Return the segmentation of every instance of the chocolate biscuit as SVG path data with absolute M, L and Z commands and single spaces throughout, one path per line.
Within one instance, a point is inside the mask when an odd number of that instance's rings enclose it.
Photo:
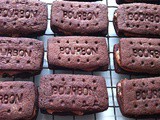
M 3 36 L 10 36 L 14 37 L 27 36 L 39 36 L 44 34 L 47 27 L 47 15 L 48 17 L 47 8 L 47 4 L 39 1 L 37 0 L 0 0 L 0 35 Z
M 119 44 L 115 46 L 114 52 L 115 69 L 116 73 L 118 70 L 118 73 L 131 72 L 139 73 L 156 74 L 160 74 L 160 41 L 159 39 L 149 38 L 122 38 L 124 39 L 120 39 L 120 43 Z
M 120 5 L 116 11 L 115 10 L 114 17 L 114 24 L 117 35 L 121 37 L 125 36 L 140 37 L 160 37 L 160 14 L 158 11 L 160 10 L 160 6 L 158 5 L 149 4 L 141 3 L 134 3 L 132 4 L 126 4 Z
M 67 115 L 71 115 L 69 114 L 75 115 L 92 114 L 90 113 L 100 112 L 106 110 L 108 107 L 108 95 L 105 80 L 104 78 L 99 76 L 83 75 L 77 75 L 57 74 L 53 74 L 51 75 L 47 75 L 42 77 L 40 81 L 39 98 L 39 106 L 43 114 L 44 113 L 52 114 Z
M 0 75 L 6 75 L 6 74 L 10 76 L 21 74 L 25 73 L 25 75 L 35 75 L 40 73 L 42 69 L 43 58 L 44 50 L 43 46 L 43 42 L 39 41 L 35 39 L 25 38 L 16 38 L 4 37 L 0 37 Z M 26 74 L 27 73 L 29 74 Z
M 64 68 L 73 69 L 83 70 L 86 71 L 101 70 L 103 71 L 108 69 L 109 60 L 108 57 L 108 51 L 106 42 L 105 38 L 101 37 L 79 37 L 73 36 L 71 37 L 55 37 L 48 40 L 48 61 L 48 65 L 50 69 L 66 69 Z
M 11 82 L 0 82 L 0 120 L 32 120 L 36 118 L 37 112 L 37 90 L 33 82 L 27 82 L 13 81 Z
M 135 117 L 140 118 L 147 117 L 158 117 L 160 113 L 160 77 L 157 77 L 153 78 L 149 78 L 137 79 L 129 80 L 125 79 L 120 81 L 117 85 L 117 97 L 120 108 L 121 111 L 124 116 L 129 117 Z
M 58 34 L 63 35 L 81 35 L 88 36 L 86 35 L 97 36 L 103 36 L 107 35 L 108 31 L 108 13 L 107 6 L 103 4 L 101 4 L 90 2 L 78 2 L 60 1 L 56 1 L 52 4 L 51 23 L 51 27 L 52 31 Z
M 160 1 L 158 0 L 116 0 L 117 4 L 131 3 L 149 3 L 156 4 L 160 4 Z

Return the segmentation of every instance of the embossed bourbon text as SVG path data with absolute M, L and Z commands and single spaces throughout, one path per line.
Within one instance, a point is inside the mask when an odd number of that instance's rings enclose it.
M 7 94 L 0 94 L 0 104 L 16 104 L 22 102 L 23 93 L 22 95 L 22 93 L 20 94 L 13 94 L 15 93 L 9 95 Z
M 32 51 L 30 50 L 24 49 L 20 49 L 6 48 L 0 48 L 0 56 L 16 56 L 27 57 L 25 56 L 31 57 L 31 55 Z
M 139 48 L 140 49 L 137 48 L 135 49 L 133 49 L 133 53 L 135 54 L 133 54 L 136 58 L 137 56 L 142 57 L 146 57 L 159 58 L 160 56 L 160 52 L 157 50 L 152 49 L 154 50 L 149 49 L 151 50 L 147 49 L 145 49 Z
M 146 21 L 150 22 L 159 23 L 160 22 L 160 18 L 159 15 L 149 13 L 137 12 L 135 13 L 128 13 L 128 20 L 139 21 Z
M 135 94 L 136 100 L 142 100 L 147 99 L 160 98 L 160 89 L 153 89 L 149 90 L 137 90 Z
M 11 17 L 16 18 L 14 17 L 19 18 L 32 18 L 37 16 L 38 10 L 33 10 L 25 9 L 11 8 L 0 8 L 0 17 Z
M 98 48 L 90 47 L 82 47 L 78 46 L 76 47 L 60 47 L 60 53 L 63 54 L 67 54 L 80 55 L 91 55 L 98 54 Z
M 51 84 L 52 90 L 51 89 L 52 93 L 52 94 L 56 94 L 63 95 L 63 94 L 68 95 L 93 95 L 94 89 L 93 87 L 89 86 L 83 87 L 75 85 L 76 86 L 62 86 L 64 85 L 60 86 L 59 85 L 57 86 Z
M 66 18 L 72 19 L 73 17 L 73 19 L 84 20 L 89 20 L 96 19 L 98 16 L 98 11 L 97 13 L 93 11 L 92 12 L 82 11 L 75 12 L 73 11 L 69 11 L 65 10 L 64 12 L 63 10 L 63 17 Z

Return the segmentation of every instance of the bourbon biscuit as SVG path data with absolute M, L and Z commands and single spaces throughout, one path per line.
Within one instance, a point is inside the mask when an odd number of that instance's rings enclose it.
M 97 36 L 103 36 L 107 35 L 108 31 L 108 13 L 107 6 L 103 4 L 101 4 L 90 2 L 78 2 L 60 1 L 56 1 L 52 4 L 51 23 L 51 27 L 52 31 L 58 34 L 63 35 L 81 35 L 88 36 L 86 35 Z
M 25 38 L 16 38 L 4 37 L 0 37 L 0 75 L 2 76 L 7 74 L 7 75 L 11 76 L 25 73 L 25 75 L 35 75 L 40 73 L 42 68 L 44 50 L 43 46 L 43 42 L 39 41 L 35 39 Z M 26 74 L 27 73 L 29 74 Z
M 158 5 L 149 4 L 141 3 L 134 3 L 132 4 L 124 4 L 119 6 L 114 15 L 114 24 L 117 35 L 121 37 L 125 36 L 140 37 L 160 37 L 160 14 L 158 11 L 160 10 L 160 6 Z
M 104 78 L 99 76 L 83 75 L 77 75 L 57 74 L 53 74 L 51 75 L 47 75 L 42 77 L 40 81 L 39 98 L 39 106 L 43 114 L 44 113 L 53 114 L 68 115 L 70 114 L 75 115 L 92 114 L 90 113 L 100 112 L 106 110 L 108 107 L 108 95 L 105 80 Z
M 139 73 L 156 74 L 160 74 L 160 41 L 159 39 L 149 38 L 125 38 L 121 39 L 119 44 L 114 47 L 118 46 L 116 47 L 118 48 L 114 50 L 114 59 L 117 65 L 115 68 L 118 70 L 120 70 L 119 72 L 123 72 L 125 71 Z M 120 69 L 119 68 L 120 66 Z
M 27 82 L 14 81 L 10 82 L 0 82 L 0 119 L 3 120 L 33 120 L 36 118 L 37 112 L 37 91 L 36 87 L 35 87 L 33 82 Z
M 124 116 L 129 117 L 135 117 L 140 118 L 147 117 L 158 117 L 160 113 L 160 99 L 160 77 L 156 77 L 154 78 L 149 78 L 137 79 L 129 80 L 125 79 L 120 81 L 117 85 L 117 97 L 120 108 L 121 111 Z
M 47 15 L 48 17 L 47 8 L 47 4 L 39 1 L 37 0 L 0 0 L 0 35 L 3 36 L 21 37 L 26 36 L 39 36 L 44 34 L 47 27 Z
M 100 70 L 102 70 L 103 71 L 108 69 L 109 60 L 108 57 L 108 51 L 106 41 L 106 39 L 102 37 L 81 37 L 74 36 L 70 37 L 55 37 L 48 40 L 48 61 L 48 65 L 50 69 L 64 69 L 68 68 L 69 69 L 75 69 L 87 71 Z

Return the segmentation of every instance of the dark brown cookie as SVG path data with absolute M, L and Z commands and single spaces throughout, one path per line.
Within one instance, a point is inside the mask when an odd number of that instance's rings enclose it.
M 108 56 L 108 50 L 107 48 L 106 39 L 102 37 L 78 37 L 74 36 L 72 37 L 55 37 L 48 40 L 48 60 L 49 68 L 52 69 L 63 69 L 67 68 L 72 69 L 77 69 L 86 71 L 101 70 L 107 70 L 108 68 L 109 61 Z
M 4 75 L 7 74 L 10 76 L 19 74 L 24 73 L 28 73 L 31 75 L 35 75 L 40 73 L 42 68 L 44 50 L 43 46 L 43 42 L 39 41 L 35 39 L 25 38 L 14 38 L 4 37 L 0 37 L 0 75 Z
M 78 2 L 60 1 L 56 1 L 52 4 L 51 23 L 51 27 L 52 31 L 58 34 L 69 35 L 85 35 L 99 36 L 103 36 L 107 35 L 108 31 L 108 13 L 107 6 L 103 4 L 101 4 L 90 2 Z
M 0 35 L 3 36 L 10 36 L 14 37 L 23 36 L 39 36 L 44 34 L 47 27 L 47 15 L 48 17 L 47 8 L 47 4 L 39 1 L 37 0 L 0 0 Z
M 141 73 L 156 74 L 160 74 L 160 41 L 159 39 L 141 38 L 124 38 L 122 39 L 121 39 L 118 47 L 117 48 L 119 49 L 114 50 L 114 59 L 116 64 L 115 69 L 117 69 L 119 73 L 119 69 L 121 73 L 125 71 L 132 72 Z M 118 68 L 121 67 L 120 69 Z
M 119 6 L 114 15 L 114 24 L 117 35 L 121 37 L 123 36 L 142 37 L 160 37 L 160 12 L 157 12 L 160 10 L 160 6 L 158 5 L 149 4 L 141 3 L 135 3 L 133 4 L 124 4 Z
M 105 80 L 104 78 L 99 76 L 83 75 L 77 75 L 57 74 L 47 75 L 42 77 L 40 82 L 39 97 L 39 106 L 42 112 L 44 113 L 46 112 L 50 114 L 57 114 L 64 115 L 73 114 L 78 115 L 89 114 L 106 110 L 108 107 L 108 95 Z
M 116 0 L 117 4 L 131 3 L 149 3 L 156 4 L 160 4 L 160 1 L 158 0 Z
M 140 118 L 147 117 L 155 117 L 159 116 L 160 112 L 160 77 L 156 77 L 154 78 L 147 78 L 139 79 L 127 80 L 127 79 L 120 81 L 117 85 L 117 97 L 120 108 L 121 111 L 124 116 L 129 117 L 136 117 Z
M 27 82 L 13 81 L 11 82 L 0 82 L 0 120 L 32 120 L 36 118 L 37 112 L 37 91 L 36 87 L 35 87 L 33 82 Z

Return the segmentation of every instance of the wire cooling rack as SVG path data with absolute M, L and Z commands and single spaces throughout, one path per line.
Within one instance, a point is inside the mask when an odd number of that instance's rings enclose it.
M 42 75 L 58 73 L 71 74 L 80 74 L 95 75 L 102 76 L 104 77 L 106 81 L 109 99 L 109 106 L 108 110 L 105 111 L 100 113 L 88 115 L 80 116 L 57 116 L 42 114 L 39 110 L 39 113 L 37 119 L 38 120 L 133 120 L 135 119 L 131 119 L 123 117 L 119 109 L 119 106 L 117 102 L 116 95 L 116 85 L 119 80 L 126 78 L 130 79 L 133 78 L 137 78 L 138 76 L 128 75 L 122 75 L 115 73 L 114 69 L 113 58 L 113 45 L 119 42 L 119 39 L 116 34 L 113 25 L 113 16 L 114 12 L 117 8 L 117 4 L 116 4 L 115 0 L 110 0 L 96 1 L 99 3 L 106 4 L 108 7 L 109 26 L 108 30 L 108 34 L 106 37 L 106 41 L 108 45 L 108 48 L 110 60 L 110 65 L 108 71 L 100 72 L 101 71 L 91 72 L 87 72 L 67 70 L 58 70 L 52 71 L 48 69 L 47 56 L 47 39 L 55 36 L 53 32 L 51 31 L 50 26 L 50 19 L 51 9 L 51 5 L 54 0 L 38 0 L 41 1 L 46 2 L 48 6 L 48 26 L 46 31 L 44 35 L 36 38 L 44 42 L 45 50 L 44 58 L 43 69 L 40 75 L 26 79 L 14 78 L 3 78 L 1 79 L 2 81 L 7 80 L 20 81 L 18 80 L 25 81 L 33 81 L 38 87 L 40 78 Z M 156 119 L 148 119 L 151 120 L 159 120 L 155 118 Z M 141 77 L 147 77 L 145 76 L 140 76 Z M 141 119 L 137 119 L 135 120 L 140 120 Z

